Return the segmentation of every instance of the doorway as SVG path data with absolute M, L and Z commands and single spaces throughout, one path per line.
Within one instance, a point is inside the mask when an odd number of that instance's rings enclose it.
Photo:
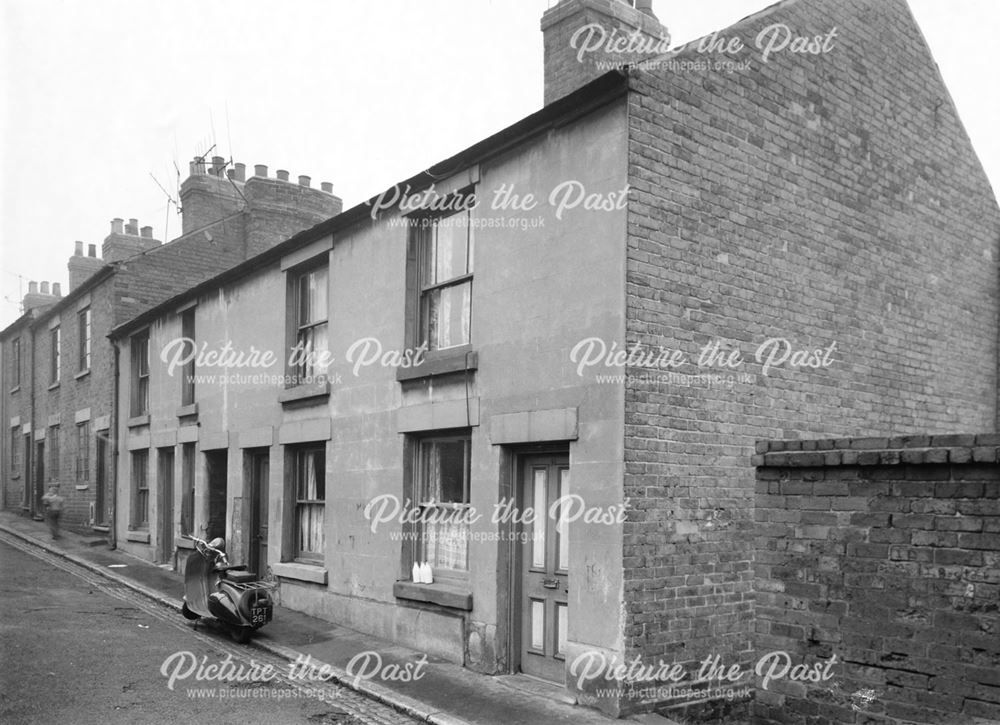
M 216 537 L 226 537 L 227 500 L 228 462 L 228 449 L 205 451 L 208 504 L 208 512 L 205 538 L 210 540 Z
M 568 603 L 569 578 L 568 573 L 569 536 L 565 526 L 559 523 L 559 510 L 549 511 L 558 499 L 569 494 L 569 459 L 566 453 L 526 455 L 518 459 L 517 497 L 519 510 L 525 513 L 517 541 L 515 577 L 515 626 L 512 630 L 518 635 L 519 643 L 515 650 L 519 658 L 520 672 L 559 684 L 565 684 L 565 665 L 569 610 Z M 529 508 L 535 513 L 533 517 L 526 516 Z
M 26 500 L 37 515 L 42 513 L 42 508 L 41 498 L 44 492 L 45 460 L 45 445 L 44 440 L 37 442 L 34 472 L 34 487 L 37 494 L 34 502 L 32 502 L 31 489 L 31 449 L 30 436 L 25 436 L 24 458 L 25 462 L 25 484 Z
M 269 448 L 260 448 L 247 451 L 246 467 L 249 489 L 245 492 L 249 505 L 249 513 L 247 547 L 247 559 L 249 570 L 263 576 L 268 565 L 268 507 L 269 485 Z
M 106 505 L 107 466 L 108 454 L 108 431 L 98 431 L 95 437 L 96 442 L 95 459 L 95 525 L 103 525 L 107 524 Z
M 158 491 L 159 499 L 158 504 L 159 516 L 158 527 L 159 531 L 158 542 L 161 563 L 169 563 L 173 561 L 174 548 L 174 450 L 171 446 L 158 449 Z

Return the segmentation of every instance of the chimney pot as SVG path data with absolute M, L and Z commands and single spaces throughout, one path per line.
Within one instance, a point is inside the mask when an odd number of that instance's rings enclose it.
M 96 244 L 89 244 L 88 247 L 88 256 L 92 258 L 96 258 Z
M 111 223 L 111 234 L 123 234 L 123 226 L 124 220 L 120 218 L 114 218 Z
M 268 167 L 265 165 L 261 165 L 259 164 L 254 166 L 254 175 L 258 177 L 267 178 L 268 176 Z
M 28 287 L 28 294 L 38 294 L 38 283 L 35 281 L 30 281 Z
M 231 169 L 226 169 L 226 177 L 231 180 L 235 180 L 236 173 L 235 169 L 229 168 Z
M 152 238 L 153 234 L 153 228 L 150 226 L 143 226 L 140 231 L 142 238 Z
M 138 220 L 134 218 L 130 218 L 129 223 L 125 225 L 125 233 L 134 236 L 138 236 Z
M 57 282 L 52 284 L 52 294 L 57 297 L 61 297 L 61 284 Z
M 43 281 L 40 286 L 40 293 L 44 295 L 49 295 L 49 282 Z
M 235 181 L 244 182 L 245 180 L 246 165 L 243 163 L 234 163 Z
M 206 175 L 206 170 L 204 157 L 196 156 L 194 159 L 194 175 Z
M 333 194 L 333 184 L 330 182 L 321 182 L 321 190 L 326 193 Z
M 213 156 L 212 159 L 212 174 L 218 177 L 222 177 L 225 166 L 225 159 L 220 156 Z
M 286 170 L 278 170 L 276 173 L 278 180 L 287 182 L 289 179 L 289 172 Z
M 75 244 L 74 256 L 83 256 L 83 241 L 76 241 Z
M 299 185 L 304 187 L 309 188 L 311 184 L 311 177 L 304 175 L 298 175 L 298 181 Z

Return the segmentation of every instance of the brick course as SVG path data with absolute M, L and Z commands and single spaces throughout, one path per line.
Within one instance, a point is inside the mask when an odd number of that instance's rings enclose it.
M 778 683 L 757 692 L 755 723 L 868 722 L 870 717 L 884 723 L 971 723 L 973 718 L 1000 719 L 1000 540 L 1000 510 L 1000 466 L 995 462 L 941 463 L 937 460 L 978 440 L 994 442 L 994 434 L 981 436 L 932 436 L 929 441 L 876 438 L 829 442 L 850 449 L 870 450 L 874 456 L 872 464 L 811 463 L 797 441 L 770 441 L 757 450 L 792 448 L 778 463 L 767 462 L 772 453 L 757 457 L 755 563 L 757 591 L 754 645 L 758 654 L 778 650 L 787 651 L 795 663 L 837 659 L 832 680 L 820 683 Z M 828 525 L 814 526 L 805 523 L 821 509 Z M 920 453 L 921 462 L 903 462 L 899 451 Z M 863 703 L 866 689 L 873 699 Z M 893 442 L 899 449 L 883 448 Z

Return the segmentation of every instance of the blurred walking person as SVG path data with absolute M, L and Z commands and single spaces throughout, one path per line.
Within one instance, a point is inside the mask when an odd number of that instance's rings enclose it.
M 58 494 L 58 485 L 51 485 L 47 494 L 42 497 L 42 501 L 45 513 L 52 539 L 60 539 L 59 522 L 64 501 L 63 497 Z

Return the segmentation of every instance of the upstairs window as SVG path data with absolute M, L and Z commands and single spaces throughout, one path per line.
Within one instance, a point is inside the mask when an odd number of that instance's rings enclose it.
M 50 332 L 50 384 L 54 385 L 60 382 L 61 352 L 61 331 L 60 327 L 54 327 Z
M 298 274 L 293 280 L 295 339 L 294 344 L 295 348 L 293 373 L 298 384 L 313 382 L 316 377 L 324 375 L 328 366 L 328 289 L 329 279 L 327 266 L 313 268 Z
M 131 400 L 130 413 L 132 417 L 148 414 L 149 382 L 149 339 L 148 330 L 131 337 Z
M 78 371 L 81 372 L 89 370 L 91 366 L 91 310 L 89 307 L 78 312 Z
M 447 216 L 418 219 L 415 226 L 418 279 L 417 344 L 427 343 L 429 350 L 442 350 L 470 343 L 474 241 L 469 212 L 465 211 Z
M 21 380 L 21 342 L 19 337 L 12 340 L 10 345 L 11 355 L 10 359 L 12 388 L 19 388 Z
M 186 361 L 182 369 L 182 384 L 181 405 L 192 405 L 195 401 L 195 357 L 194 353 L 196 348 L 195 337 L 195 308 L 189 308 L 181 313 L 181 333 L 184 340 L 184 353 Z

